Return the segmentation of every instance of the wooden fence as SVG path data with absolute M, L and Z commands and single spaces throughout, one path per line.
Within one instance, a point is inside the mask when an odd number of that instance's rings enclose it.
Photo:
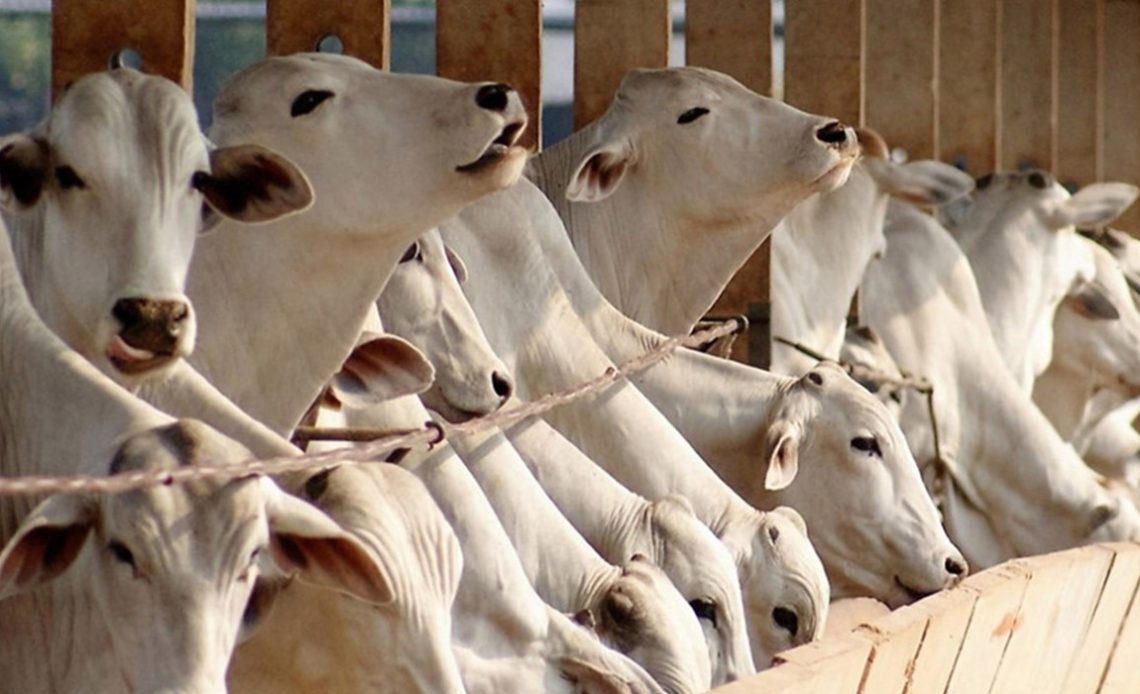
M 753 677 L 717 689 L 715 694 L 970 694 L 985 693 L 1082 694 L 1094 692 L 1140 693 L 1140 546 L 1114 543 L 1012 561 L 971 577 L 958 586 L 856 627 L 847 635 L 820 641 L 783 653 L 784 663 Z

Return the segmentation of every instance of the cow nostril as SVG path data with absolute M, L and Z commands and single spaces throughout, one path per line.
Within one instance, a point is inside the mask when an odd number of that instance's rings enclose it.
M 781 607 L 775 607 L 772 612 L 772 617 L 776 624 L 790 633 L 793 638 L 797 635 L 798 629 L 798 618 L 794 611 Z
M 170 320 L 175 323 L 179 323 L 185 321 L 189 316 L 189 309 L 187 305 L 183 303 L 177 303 L 174 307 L 170 315 Z
M 509 101 L 508 95 L 514 89 L 508 85 L 501 83 L 496 83 L 483 86 L 477 91 L 475 99 L 478 106 L 485 109 L 499 112 L 503 111 L 507 108 Z
M 143 318 L 143 311 L 142 300 L 138 299 L 118 299 L 112 307 L 112 315 L 122 324 L 123 328 L 128 328 L 138 323 Z
M 848 137 L 847 128 L 841 123 L 837 121 L 833 121 L 816 130 L 816 137 L 822 142 L 833 145 L 846 143 Z
M 962 576 L 966 574 L 967 568 L 964 560 L 953 557 L 947 557 L 945 561 L 945 567 L 946 571 L 955 576 Z
M 503 400 L 509 399 L 513 392 L 513 386 L 510 379 L 506 376 L 494 370 L 491 375 L 491 379 L 493 391 Z

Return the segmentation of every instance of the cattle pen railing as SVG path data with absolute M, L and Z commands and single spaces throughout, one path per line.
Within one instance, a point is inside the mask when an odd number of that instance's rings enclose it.
M 874 128 L 911 158 L 938 158 L 980 175 L 994 169 L 1036 166 L 1052 170 L 1062 182 L 1077 186 L 1103 179 L 1140 180 L 1140 0 L 787 0 L 783 10 L 783 97 L 796 107 Z M 751 692 L 891 692 L 1140 691 L 1140 616 L 1136 588 L 1140 578 L 1140 548 L 1111 544 L 1015 561 L 967 579 L 963 584 L 860 627 L 850 634 L 791 651 L 775 669 L 719 690 L 727 694 Z M 190 87 L 195 25 L 195 0 L 52 0 L 52 81 L 55 92 L 84 73 L 104 68 L 110 56 L 128 48 L 138 52 L 143 68 Z M 532 116 L 527 144 L 541 147 L 542 0 L 439 0 L 435 3 L 437 72 L 456 79 L 509 81 L 521 92 Z M 575 5 L 574 122 L 579 128 L 602 113 L 623 74 L 630 68 L 668 65 L 672 20 L 670 0 L 578 0 Z M 684 3 L 685 61 L 727 72 L 760 93 L 772 93 L 775 43 L 772 0 L 688 0 Z M 384 69 L 389 63 L 390 0 L 266 0 L 266 38 L 270 55 L 314 49 L 323 38 L 337 36 L 345 51 Z M 761 316 L 768 297 L 768 252 L 765 245 L 747 263 L 716 306 L 719 314 Z M 1126 231 L 1140 231 L 1140 209 L 1133 209 L 1118 222 Z M 749 360 L 764 362 L 767 338 L 751 341 Z

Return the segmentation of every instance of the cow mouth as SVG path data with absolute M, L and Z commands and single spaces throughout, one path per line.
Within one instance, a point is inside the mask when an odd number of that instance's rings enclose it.
M 514 148 L 526 125 L 525 119 L 507 124 L 496 138 L 490 143 L 479 157 L 472 162 L 458 166 L 456 170 L 462 173 L 474 174 L 493 166 L 507 157 Z
M 110 341 L 106 349 L 105 354 L 110 363 L 117 371 L 126 375 L 138 375 L 152 371 L 168 364 L 175 359 L 174 353 L 158 353 L 132 346 L 119 335 L 115 335 Z
M 840 161 L 819 177 L 812 184 L 814 188 L 821 190 L 832 190 L 837 187 L 843 182 L 850 171 L 857 157 L 855 154 L 848 156 L 843 156 Z
M 909 600 L 910 604 L 916 602 L 938 591 L 922 591 L 916 590 L 908 586 L 901 581 L 898 576 L 894 576 L 894 584 L 904 593 Z

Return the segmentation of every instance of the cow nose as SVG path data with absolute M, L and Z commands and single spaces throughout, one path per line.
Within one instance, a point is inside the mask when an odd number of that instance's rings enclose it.
M 964 577 L 968 572 L 968 566 L 966 562 L 963 558 L 956 556 L 950 556 L 945 559 L 944 565 L 947 572 L 958 577 Z
M 505 111 L 509 103 L 509 95 L 513 90 L 512 86 L 502 83 L 495 83 L 482 86 L 478 90 L 475 97 L 475 101 L 479 107 L 489 110 L 499 112 Z
M 817 139 L 826 144 L 833 145 L 841 145 L 847 142 L 848 138 L 848 128 L 838 121 L 833 121 L 815 131 Z
M 789 632 L 793 639 L 797 636 L 799 624 L 798 617 L 795 612 L 790 609 L 782 607 L 775 607 L 772 612 L 772 617 L 775 623 L 780 627 Z
M 120 336 L 131 346 L 160 354 L 172 354 L 184 330 L 189 313 L 189 307 L 184 301 L 170 300 L 156 300 L 144 298 L 124 298 L 116 301 L 112 308 L 112 316 L 121 323 Z
M 513 384 L 510 377 L 497 371 L 493 371 L 491 375 L 491 382 L 494 393 L 500 397 L 501 401 L 505 401 L 510 398 L 513 392 Z

